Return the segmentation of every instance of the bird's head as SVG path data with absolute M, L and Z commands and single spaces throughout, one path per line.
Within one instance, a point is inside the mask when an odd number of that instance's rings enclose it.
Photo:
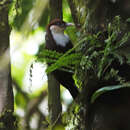
M 50 31 L 57 33 L 64 33 L 64 31 L 66 28 L 66 27 L 75 25 L 72 23 L 68 23 L 59 19 L 55 19 L 51 21 L 47 28 L 51 30 Z

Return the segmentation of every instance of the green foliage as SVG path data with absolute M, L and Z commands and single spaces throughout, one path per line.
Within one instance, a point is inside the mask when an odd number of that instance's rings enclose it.
M 69 70 L 66 71 L 74 70 L 74 67 L 73 66 L 77 64 L 79 64 L 80 60 L 80 54 L 69 54 L 71 55 L 64 56 L 64 54 L 61 58 L 60 56 L 59 58 L 52 66 L 48 67 L 47 72 L 48 73 L 53 71 L 57 69 L 64 69 L 61 67 L 65 67 Z
M 24 97 L 21 93 L 17 93 L 15 96 L 15 101 L 16 105 L 22 108 L 26 108 L 25 107 L 27 104 L 27 102 Z
M 65 126 L 66 130 L 80 130 L 78 129 L 83 130 L 85 130 L 85 127 L 82 125 L 78 125 L 81 124 L 86 120 L 83 120 L 85 115 L 85 109 L 83 108 L 87 108 L 85 106 L 83 107 L 80 101 L 80 103 L 73 102 L 66 113 L 64 113 L 64 115 L 62 117 L 62 121 L 66 124 L 67 124 L 66 128 Z
M 77 33 L 76 35 L 77 31 L 77 30 L 74 26 L 72 27 L 68 27 L 66 30 L 66 32 L 69 36 L 73 44 L 75 45 L 77 40 L 77 35 L 76 37 Z
M 105 80 L 106 81 L 110 79 L 114 79 L 114 80 L 119 82 L 121 86 L 123 83 L 127 83 L 126 82 L 123 78 L 118 75 L 118 70 L 115 69 L 111 67 L 114 61 L 115 63 L 115 61 L 120 65 L 126 63 L 127 59 L 128 58 L 118 52 L 118 49 L 122 47 L 127 42 L 130 37 L 130 32 L 126 32 L 124 33 L 125 28 L 127 28 L 127 24 L 122 24 L 121 20 L 119 16 L 117 16 L 113 19 L 112 23 L 109 23 L 106 31 L 104 32 L 99 32 L 95 34 L 84 34 L 78 39 L 80 39 L 75 46 L 75 47 L 70 50 L 64 54 L 56 52 L 56 51 L 45 50 L 43 46 L 37 55 L 37 59 L 42 62 L 46 62 L 49 66 L 45 72 L 49 73 L 57 69 L 59 69 L 75 73 L 74 78 L 77 85 L 81 87 L 82 86 L 84 81 L 86 81 L 86 78 L 92 79 L 96 79 L 104 81 Z M 103 94 L 101 93 L 104 92 L 104 88 L 102 92 L 99 89 L 100 92 L 97 94 L 98 90 L 96 93 L 97 95 Z M 94 100 L 92 97 L 92 101 L 94 101 L 96 96 L 94 96 Z M 108 89 L 113 91 L 113 87 L 112 86 L 112 89 Z
M 56 60 L 57 59 L 64 54 L 61 53 L 58 53 L 58 52 L 45 49 L 45 48 L 44 44 L 42 44 L 39 49 L 39 51 L 36 56 L 40 62 L 54 63 Z
M 71 21 L 72 22 L 73 21 L 72 17 L 69 6 L 67 0 L 63 0 L 63 20 L 67 21 Z
M 14 3 L 13 1 L 12 6 L 10 10 L 10 14 L 11 16 L 10 17 L 14 16 L 13 17 L 13 19 L 11 21 L 12 26 L 19 30 L 21 27 L 27 16 L 29 12 L 32 8 L 35 1 L 36 0 L 14 0 Z M 14 15 L 15 12 L 15 17 Z
M 91 76 L 94 77 L 94 75 L 99 79 L 108 79 L 112 77 L 118 77 L 117 74 L 118 74 L 117 70 L 113 70 L 113 68 L 112 67 L 106 75 L 106 71 L 109 66 L 110 66 L 115 59 L 120 63 L 118 64 L 123 64 L 124 62 L 124 56 L 122 56 L 119 52 L 118 54 L 118 49 L 123 46 L 130 37 L 130 32 L 126 32 L 125 34 L 121 35 L 120 34 L 122 33 L 122 29 L 125 25 L 123 26 L 120 21 L 121 21 L 119 16 L 116 16 L 112 23 L 110 23 L 109 22 L 108 27 L 106 32 L 99 32 L 96 34 L 87 34 L 87 38 L 85 42 L 80 46 L 79 46 L 78 50 L 81 52 L 83 52 L 82 55 L 81 61 L 79 67 L 82 68 L 78 70 L 80 71 L 85 70 L 85 74 L 86 72 L 86 71 L 90 74 L 89 77 Z
M 46 71 L 48 73 L 49 73 L 57 69 L 60 69 L 66 71 L 73 72 L 74 70 L 74 66 L 78 64 L 79 64 L 81 56 L 80 53 L 71 53 L 73 49 L 71 50 L 70 50 L 64 54 L 63 53 L 59 53 L 55 51 L 47 50 L 43 47 L 41 47 L 38 54 L 36 56 L 38 60 L 38 61 L 43 62 L 45 62 L 50 65 L 50 64 L 52 65 L 48 67 Z
M 29 19 L 31 19 L 31 14 L 30 16 L 29 14 L 30 12 L 34 7 L 36 3 L 36 0 L 14 0 L 11 5 L 10 7 L 9 18 L 10 23 L 12 26 L 13 27 L 18 30 L 20 30 L 24 22 L 26 21 L 27 17 L 30 17 Z M 49 6 L 46 6 L 44 11 L 42 13 L 41 17 L 39 21 L 37 21 L 41 27 L 45 28 L 48 22 L 50 17 L 49 18 L 50 14 L 50 11 L 48 7 Z M 67 21 L 72 21 L 72 18 L 70 10 L 68 6 L 68 4 L 66 0 L 64 0 L 63 3 L 63 19 Z M 33 20 L 32 23 L 34 22 Z

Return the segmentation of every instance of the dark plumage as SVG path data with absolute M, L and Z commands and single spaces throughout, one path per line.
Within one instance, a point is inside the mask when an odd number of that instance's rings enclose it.
M 46 49 L 50 50 L 54 50 L 61 53 L 64 53 L 73 47 L 73 46 L 68 36 L 64 34 L 64 31 L 67 26 L 71 26 L 72 25 L 71 23 L 67 23 L 59 19 L 54 19 L 56 20 L 51 21 L 49 25 L 47 27 L 45 41 L 46 39 Z M 76 86 L 75 85 L 74 81 L 72 77 L 72 73 L 63 71 L 56 69 L 58 70 L 53 71 L 52 73 L 59 82 L 61 84 L 66 88 L 68 89 L 74 99 L 78 96 L 79 92 Z

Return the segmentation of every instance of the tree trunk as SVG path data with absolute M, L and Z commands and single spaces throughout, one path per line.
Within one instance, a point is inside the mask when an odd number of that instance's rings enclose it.
M 62 19 L 63 18 L 62 11 L 62 0 L 57 0 L 53 1 L 55 0 L 50 0 L 49 4 L 50 6 L 50 21 L 53 19 L 58 18 Z
M 14 108 L 14 104 L 13 93 L 11 81 L 11 72 L 10 59 L 9 44 L 9 40 L 10 28 L 8 22 L 8 10 L 10 1 L 8 0 L 5 1 L 3 0 L 0 3 L 0 65 L 1 63 L 0 68 L 0 120 L 1 126 L 0 124 L 0 129 L 14 129 L 14 124 L 13 126 L 14 120 L 13 114 Z
M 89 130 L 118 130 L 120 129 L 125 130 L 129 130 L 130 128 L 129 121 L 130 123 L 130 111 L 129 113 L 130 107 L 130 102 L 129 104 L 130 96 L 130 90 L 129 88 L 125 88 L 107 93 L 100 96 L 92 106 L 91 104 L 89 108 L 87 105 L 87 110 L 86 115 L 87 119 L 86 120 L 86 129 Z M 89 34 L 97 33 L 99 31 L 105 32 L 107 29 L 108 23 L 112 21 L 115 16 L 120 16 L 123 22 L 127 21 L 125 20 L 129 18 L 130 18 L 130 1 L 128 0 L 88 0 L 86 4 L 87 8 L 87 24 L 86 29 Z M 124 44 L 128 46 L 124 46 L 119 49 L 118 52 L 119 53 L 125 56 L 129 59 L 128 54 L 130 54 L 130 40 L 128 40 L 126 44 Z M 93 83 L 98 86 L 98 82 L 97 85 L 95 80 L 91 81 L 88 81 L 86 88 L 84 91 L 88 92 L 88 88 L 92 87 Z M 124 33 L 128 31 L 130 31 L 130 27 L 129 24 L 127 29 L 124 29 Z M 125 74 L 125 71 L 130 71 L 130 70 L 123 70 Z M 110 83 L 108 81 L 106 85 Z
M 52 127 L 52 129 L 54 125 L 59 122 L 61 118 L 62 108 L 61 102 L 60 99 L 60 85 L 58 81 L 57 81 L 53 75 L 54 74 L 48 74 L 48 100 L 49 114 L 50 120 Z M 53 19 L 58 18 L 62 19 L 62 0 L 50 0 L 50 22 Z

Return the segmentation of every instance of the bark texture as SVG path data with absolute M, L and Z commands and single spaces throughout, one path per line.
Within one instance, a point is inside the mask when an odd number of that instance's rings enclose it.
M 48 74 L 48 100 L 49 114 L 50 120 L 52 127 L 52 129 L 54 125 L 59 122 L 61 118 L 62 108 L 60 97 L 60 85 L 58 81 L 57 81 L 53 75 L 54 74 Z M 50 5 L 50 22 L 53 19 L 58 18 L 62 19 L 62 0 L 50 0 L 49 7 Z
M 62 0 L 57 0 L 53 1 L 55 0 L 50 0 L 50 4 L 49 2 L 50 8 L 50 20 L 57 18 L 63 19 L 61 18 L 63 18 L 62 11 Z
M 11 72 L 10 59 L 9 44 L 9 40 L 10 28 L 8 22 L 8 15 L 9 3 L 12 1 L 7 0 L 4 0 L 0 1 L 0 65 L 1 63 L 0 70 L 0 122 L 2 125 L 0 127 L 3 130 L 3 129 L 7 129 L 14 128 L 13 122 L 14 124 L 14 118 L 12 112 L 13 114 L 14 106 L 13 93 L 12 89 L 11 78 Z

